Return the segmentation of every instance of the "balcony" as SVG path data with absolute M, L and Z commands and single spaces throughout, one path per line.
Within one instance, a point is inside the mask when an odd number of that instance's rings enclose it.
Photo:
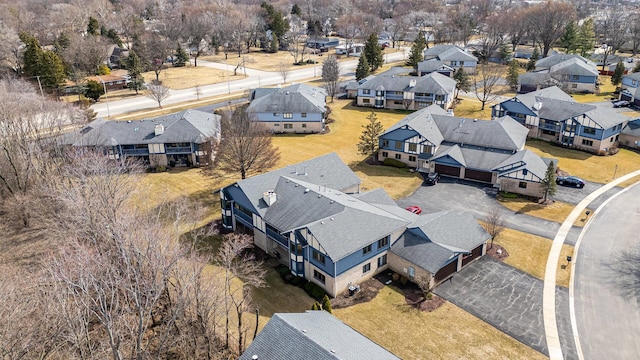
M 559 132 L 561 128 L 561 125 L 540 123 L 539 125 L 539 129 L 557 132 Z
M 192 150 L 190 146 L 180 147 L 169 147 L 165 146 L 165 150 L 166 154 L 188 154 L 192 153 Z
M 404 100 L 404 98 L 403 94 L 391 94 L 387 93 L 385 97 L 388 100 Z
M 149 151 L 148 148 L 140 148 L 136 149 L 123 149 L 123 155 L 126 156 L 144 156 L 149 155 Z
M 273 230 L 268 227 L 266 229 L 266 233 L 268 237 L 272 239 L 286 247 L 288 247 L 288 240 L 284 236 Z
M 237 220 L 241 220 L 246 225 L 252 227 L 253 225 L 253 220 L 251 216 L 249 216 L 241 211 L 240 211 L 237 209 L 235 209 L 234 213 L 236 217 Z
M 415 96 L 414 100 L 417 101 L 433 101 L 433 97 L 431 96 Z

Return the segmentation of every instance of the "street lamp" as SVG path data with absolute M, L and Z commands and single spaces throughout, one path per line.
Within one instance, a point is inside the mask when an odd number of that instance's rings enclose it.
M 99 76 L 97 76 L 100 81 L 101 81 L 105 95 L 106 106 L 107 108 L 108 118 L 110 118 L 110 114 L 109 103 L 108 95 L 105 83 L 103 79 Z
M 230 85 L 229 72 L 228 61 L 226 55 L 225 57 L 226 72 L 227 80 L 228 90 L 228 94 L 230 94 Z M 225 43 L 225 47 L 228 48 L 228 43 Z

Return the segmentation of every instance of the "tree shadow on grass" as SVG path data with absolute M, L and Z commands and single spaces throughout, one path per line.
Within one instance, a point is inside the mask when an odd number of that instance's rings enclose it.
M 349 167 L 354 171 L 359 171 L 363 173 L 368 176 L 391 176 L 407 178 L 417 177 L 420 176 L 417 172 L 413 172 L 408 168 L 397 168 L 395 167 L 382 165 L 382 163 L 370 163 L 367 159 L 360 161 L 354 161 L 349 164 Z
M 527 140 L 526 145 L 530 147 L 535 148 L 546 153 L 559 160 L 561 165 L 561 159 L 585 160 L 589 159 L 594 156 L 593 154 L 583 151 L 562 147 L 543 140 L 532 140 Z

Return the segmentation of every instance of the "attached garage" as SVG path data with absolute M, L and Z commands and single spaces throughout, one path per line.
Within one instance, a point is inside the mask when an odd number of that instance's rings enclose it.
M 445 280 L 457 272 L 457 267 L 458 263 L 457 258 L 454 260 L 446 265 L 437 272 L 434 277 L 435 281 L 436 284 L 441 282 Z
M 437 164 L 436 162 L 435 168 L 435 172 L 436 172 L 442 175 L 452 176 L 456 177 L 460 177 L 460 167 L 450 166 L 451 165 Z
M 468 169 L 465 169 L 465 179 L 473 180 L 478 181 L 489 183 L 491 183 L 493 174 L 491 172 Z
M 464 256 L 462 261 L 462 265 L 463 267 L 467 265 L 470 262 L 482 256 L 482 254 L 483 244 L 479 245 L 479 246 L 472 250 L 470 254 Z
M 633 101 L 632 96 L 632 95 L 626 92 L 622 92 L 621 95 L 620 100 L 631 101 L 629 102 Z

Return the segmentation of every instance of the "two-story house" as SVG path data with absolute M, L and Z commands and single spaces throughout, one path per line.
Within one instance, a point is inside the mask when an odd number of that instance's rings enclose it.
M 401 208 L 381 189 L 360 193 L 360 179 L 333 153 L 243 180 L 222 189 L 220 193 L 223 225 L 226 229 L 245 232 L 253 235 L 255 245 L 288 266 L 293 274 L 320 285 L 329 295 L 334 296 L 382 271 L 389 268 L 389 254 L 391 247 L 420 216 Z M 434 243 L 440 247 L 447 247 L 448 242 L 455 241 L 458 246 L 451 249 L 446 259 L 439 257 L 432 264 L 429 281 L 435 282 L 444 280 L 464 265 L 459 258 L 484 256 L 487 234 L 468 223 L 468 229 L 474 228 L 472 235 L 455 240 L 431 239 L 425 235 L 421 241 L 425 243 Z M 447 273 L 437 271 L 447 266 Z M 404 273 L 404 268 L 392 269 Z M 415 278 L 409 273 L 410 280 Z M 449 264 L 456 261 L 455 266 Z
M 539 90 L 546 87 L 556 85 L 560 87 L 567 92 L 588 92 L 592 93 L 597 91 L 598 71 L 596 65 L 592 62 L 579 55 L 557 54 L 541 59 L 536 62 L 536 68 L 534 72 L 519 75 L 518 92 L 523 93 Z
M 394 158 L 424 174 L 436 172 L 442 175 L 490 184 L 512 192 L 534 197 L 541 197 L 544 193 L 540 182 L 544 177 L 547 166 L 547 162 L 524 147 L 528 130 L 514 119 L 508 116 L 489 121 L 450 116 L 443 110 L 434 105 L 409 115 L 384 132 L 379 138 L 378 159 Z
M 254 114 L 254 120 L 262 124 L 266 130 L 275 133 L 314 133 L 323 132 L 325 127 L 326 107 L 326 92 L 323 88 L 302 84 L 296 84 L 283 88 L 259 88 L 252 91 L 247 112 Z
M 186 110 L 181 112 L 151 119 L 122 121 L 112 121 L 101 119 L 96 119 L 78 132 L 68 134 L 64 140 L 74 147 L 87 147 L 101 149 L 113 159 L 130 158 L 136 158 L 151 166 L 193 166 L 209 164 L 212 159 L 212 147 L 220 138 L 220 116 L 215 114 L 196 110 Z
M 418 110 L 434 104 L 439 106 L 444 109 L 449 109 L 453 103 L 456 80 L 435 72 L 425 76 L 379 75 L 369 79 L 358 86 L 356 102 L 358 106 L 393 109 Z
M 639 92 L 640 84 L 640 71 L 635 73 L 630 73 L 623 75 L 621 83 L 620 100 L 624 100 L 628 101 L 636 106 L 640 106 L 640 90 Z
M 510 116 L 529 129 L 529 137 L 545 140 L 569 147 L 604 155 L 611 149 L 617 147 L 620 132 L 629 120 L 626 116 L 606 108 L 588 104 L 578 103 L 567 94 L 557 87 L 550 87 L 535 92 L 519 95 L 492 107 L 492 117 L 497 118 L 505 116 Z
M 456 45 L 448 44 L 441 45 L 437 45 L 423 51 L 423 62 L 436 61 L 442 62 L 442 64 L 455 70 L 461 67 L 467 74 L 475 74 L 478 61 L 476 57 Z M 418 70 L 422 66 L 418 63 Z

